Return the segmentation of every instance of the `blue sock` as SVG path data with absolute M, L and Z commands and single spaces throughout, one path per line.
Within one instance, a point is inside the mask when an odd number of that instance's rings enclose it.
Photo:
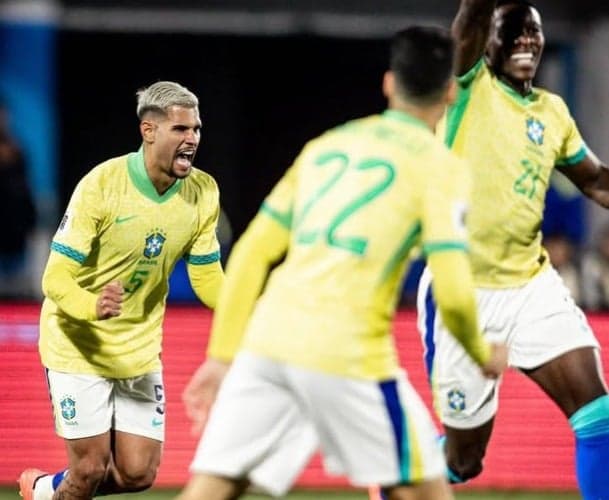
M 52 486 L 53 490 L 56 490 L 61 482 L 67 474 L 68 473 L 68 469 L 61 471 L 53 475 L 52 480 Z
M 609 463 L 609 395 L 604 395 L 582 407 L 568 419 L 576 438 L 576 471 L 579 487 L 584 500 L 609 500 L 609 475 L 606 470 Z

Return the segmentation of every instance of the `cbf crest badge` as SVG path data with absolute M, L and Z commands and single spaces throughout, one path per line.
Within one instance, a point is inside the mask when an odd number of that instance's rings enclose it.
M 71 396 L 65 396 L 61 399 L 60 404 L 61 414 L 64 420 L 72 420 L 76 415 L 75 399 Z
M 161 229 L 155 229 L 145 238 L 145 245 L 144 249 L 143 254 L 146 258 L 151 259 L 157 257 L 161 254 L 166 237 Z
M 543 144 L 545 127 L 540 121 L 535 118 L 529 117 L 526 121 L 526 132 L 527 136 L 534 144 L 539 146 Z
M 449 408 L 454 411 L 458 413 L 463 411 L 466 407 L 466 399 L 465 395 L 463 391 L 459 389 L 450 389 L 447 394 L 447 400 Z

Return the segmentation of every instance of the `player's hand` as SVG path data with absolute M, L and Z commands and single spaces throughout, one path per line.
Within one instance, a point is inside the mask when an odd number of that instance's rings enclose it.
M 192 424 L 191 431 L 194 437 L 200 435 L 207 421 L 210 409 L 215 399 L 221 383 L 231 364 L 211 358 L 207 358 L 195 372 L 183 392 L 182 397 L 188 417 L 192 420 Z
M 122 309 L 123 291 L 124 293 L 123 287 L 120 281 L 112 281 L 104 286 L 96 302 L 96 312 L 99 320 L 107 319 L 113 317 L 119 316 Z
M 508 363 L 508 347 L 504 344 L 491 344 L 491 356 L 487 363 L 482 366 L 481 369 L 484 375 L 488 378 L 496 379 L 506 370 Z

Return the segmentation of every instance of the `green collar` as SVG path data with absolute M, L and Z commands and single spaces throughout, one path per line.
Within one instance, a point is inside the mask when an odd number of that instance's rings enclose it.
M 157 191 L 149 177 L 145 167 L 143 152 L 143 148 L 141 146 L 138 151 L 134 153 L 130 153 L 127 158 L 129 177 L 139 192 L 151 200 L 157 203 L 163 203 L 167 201 L 176 193 L 180 190 L 182 180 L 178 179 L 166 192 L 160 195 Z
M 496 76 L 496 80 L 499 86 L 508 94 L 518 102 L 524 105 L 528 105 L 537 100 L 538 96 L 537 92 L 532 88 L 530 92 L 525 96 L 524 96 L 518 92 L 513 88 L 504 82 L 498 77 Z
M 382 116 L 392 119 L 394 119 L 403 123 L 407 123 L 422 127 L 429 130 L 429 126 L 425 122 L 420 119 L 408 114 L 406 112 L 395 109 L 388 109 L 383 112 Z

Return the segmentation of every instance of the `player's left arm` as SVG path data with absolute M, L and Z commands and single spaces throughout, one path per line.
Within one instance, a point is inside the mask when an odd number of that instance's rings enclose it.
M 269 274 L 273 267 L 284 258 L 287 251 L 289 239 L 289 229 L 262 210 L 256 216 L 234 246 L 227 263 L 226 274 L 215 313 L 207 353 L 209 357 L 230 363 L 238 350 L 248 321 L 255 304 L 265 285 Z
M 190 283 L 198 299 L 210 308 L 215 309 L 224 280 L 224 274 L 220 260 L 220 247 L 217 237 L 217 229 L 220 213 L 220 198 L 218 186 L 213 177 L 207 175 L 200 179 L 205 196 L 199 207 L 199 216 L 200 224 L 193 235 L 193 241 L 185 256 L 187 271 Z
M 594 154 L 588 151 L 584 158 L 577 163 L 572 165 L 565 165 L 557 166 L 557 169 L 576 185 L 584 195 L 605 208 L 609 208 L 609 167 L 598 159 Z
M 199 300 L 212 309 L 215 309 L 218 300 L 219 294 L 224 282 L 224 274 L 220 260 L 202 265 L 187 264 L 187 271 L 192 288 Z

